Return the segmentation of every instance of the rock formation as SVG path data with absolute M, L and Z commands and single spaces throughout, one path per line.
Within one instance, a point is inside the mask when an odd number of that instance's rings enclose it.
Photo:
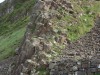
M 72 10 L 73 6 L 70 3 L 70 2 L 63 0 L 65 1 L 59 0 L 60 1 L 54 0 L 56 1 L 51 0 L 47 0 L 41 1 L 43 0 L 37 0 L 36 3 L 33 8 L 33 12 L 31 16 L 31 22 L 28 24 L 26 32 L 24 38 L 24 40 L 20 48 L 19 49 L 19 56 L 18 54 L 17 59 L 14 67 L 12 71 L 11 70 L 11 75 L 30 75 L 32 72 L 33 68 L 35 69 L 39 68 L 43 66 L 48 66 L 48 63 L 51 59 L 53 55 L 57 54 L 56 49 L 60 49 L 61 50 L 67 43 L 66 33 L 61 32 L 59 31 L 55 31 L 58 29 L 54 28 L 58 25 L 65 25 L 66 21 L 65 23 L 63 22 L 59 22 L 59 24 L 56 24 L 56 21 L 52 21 L 54 20 L 58 20 L 56 19 L 60 20 L 64 14 L 63 12 L 59 13 L 61 12 L 57 11 L 58 10 L 61 8 L 62 8 L 66 11 Z M 59 47 L 57 48 L 53 48 L 54 46 L 55 44 L 55 47 Z M 63 47 L 60 47 L 60 45 L 63 46 Z M 60 34 L 57 36 L 55 35 Z M 66 9 L 68 8 L 69 10 Z M 63 14 L 62 16 L 60 15 Z
M 84 15 L 82 11 L 79 10 L 79 12 L 74 10 L 74 7 L 70 0 L 35 0 L 35 5 L 34 5 L 32 10 L 32 14 L 30 15 L 28 11 L 24 14 L 20 13 L 23 15 L 21 16 L 27 15 L 27 14 L 31 16 L 30 18 L 30 22 L 28 24 L 26 28 L 26 32 L 25 33 L 22 41 L 19 48 L 16 50 L 16 54 L 13 60 L 14 60 L 12 64 L 11 61 L 9 67 L 7 74 L 10 75 L 91 75 L 96 72 L 100 72 L 100 38 L 100 21 L 99 23 L 100 18 L 97 19 L 95 26 L 91 31 L 81 38 L 74 42 L 72 42 L 68 39 L 67 34 L 67 26 L 73 25 L 78 23 L 78 20 L 74 20 L 83 15 Z M 11 2 L 11 4 L 9 3 L 11 6 L 4 10 L 5 11 L 4 13 L 0 12 L 0 16 L 3 16 L 4 14 L 11 13 L 15 7 L 12 3 L 14 2 L 15 4 L 18 2 L 11 0 L 4 2 Z M 72 21 L 66 21 L 66 14 L 69 15 L 71 15 L 70 19 L 75 19 Z M 44 73 L 42 74 L 41 69 L 46 71 L 45 74 Z M 21 0 L 23 3 L 25 0 Z M 79 4 L 81 3 L 79 0 Z M 3 4 L 0 5 L 1 6 L 3 6 Z M 17 18 L 13 19 L 16 20 L 16 19 Z M 20 0 L 18 0 L 19 1 L 20 3 Z M 8 69 L 8 64 L 7 67 Z
M 92 57 L 94 57 L 95 53 L 94 50 L 91 50 L 92 49 L 95 49 L 90 47 L 90 50 L 89 49 L 87 50 L 88 49 L 84 46 L 87 46 L 86 44 L 90 44 L 88 45 L 92 44 L 87 41 L 89 40 L 85 41 L 88 43 L 84 44 L 84 45 L 82 43 L 83 49 L 79 49 L 80 47 L 75 49 L 75 48 L 72 47 L 76 47 L 80 46 L 80 45 L 76 46 L 73 46 L 73 44 L 68 46 L 68 49 L 64 50 L 68 43 L 67 36 L 66 38 L 67 34 L 65 32 L 57 30 L 56 27 L 63 27 L 66 25 L 66 21 L 61 22 L 57 22 L 61 20 L 61 19 L 66 13 L 62 11 L 60 11 L 60 8 L 67 12 L 69 11 L 70 14 L 73 14 L 73 7 L 70 2 L 69 2 L 65 0 L 37 0 L 35 6 L 34 4 L 33 11 L 31 17 L 31 22 L 28 24 L 26 32 L 24 37 L 24 41 L 23 41 L 21 46 L 18 51 L 19 52 L 18 55 L 16 59 L 17 59 L 14 66 L 12 72 L 11 70 L 11 75 L 28 75 L 33 74 L 37 75 L 39 71 L 38 69 L 42 68 L 40 67 L 45 67 L 47 70 L 48 66 L 50 67 L 53 66 L 53 64 L 50 66 L 49 63 L 54 57 L 55 56 L 52 56 L 57 54 L 56 50 L 60 51 L 62 50 L 66 51 L 63 53 L 63 57 L 65 53 L 66 58 L 68 56 L 69 58 L 65 61 L 61 60 L 61 63 L 63 62 L 63 64 L 60 64 L 58 66 L 54 66 L 57 68 L 50 68 L 48 69 L 52 69 L 50 71 L 50 75 L 57 75 L 61 74 L 62 75 L 66 75 L 70 73 L 70 72 L 73 74 L 72 72 L 75 70 L 76 71 L 79 67 L 75 66 L 78 64 L 74 64 L 79 60 L 85 58 L 89 60 L 86 60 L 87 63 L 85 64 L 86 67 L 85 68 L 88 68 L 89 65 L 88 62 L 89 63 Z M 96 36 L 99 32 L 94 29 L 93 33 L 94 32 L 96 32 L 95 34 Z M 68 64 L 67 69 L 64 69 L 64 66 Z M 91 42 L 93 39 L 93 42 L 95 38 L 91 38 Z M 91 34 L 88 34 L 89 36 L 85 36 L 88 37 L 87 40 Z M 58 48 L 54 48 L 54 46 L 55 44 L 55 47 L 59 47 Z M 84 69 L 84 64 L 83 65 L 82 69 Z M 81 41 L 78 42 L 81 44 Z M 78 50 L 82 50 L 83 51 L 78 51 Z M 60 59 L 64 59 L 64 56 L 63 58 Z M 82 73 L 77 72 L 80 74 Z M 99 65 L 98 62 L 97 64 Z M 97 41 L 99 41 L 98 39 Z M 92 45 L 94 45 L 93 43 Z M 60 46 L 61 44 L 61 48 Z M 74 56 L 74 60 L 73 58 Z M 56 63 L 55 65 L 57 65 Z M 89 73 L 91 73 L 90 71 Z M 61 26 L 58 26 L 59 25 Z M 94 36 L 94 33 L 93 34 Z M 99 46 L 98 47 L 99 49 Z M 63 70 L 60 70 L 61 69 Z

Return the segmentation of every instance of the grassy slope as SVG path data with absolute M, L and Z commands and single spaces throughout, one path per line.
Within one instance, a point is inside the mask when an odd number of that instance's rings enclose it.
M 29 16 L 22 16 L 26 14 L 26 11 L 30 11 L 31 10 L 34 3 L 34 0 L 30 0 L 28 1 L 27 1 L 22 4 L 21 3 L 16 5 L 16 6 L 13 12 L 9 14 L 4 15 L 1 19 L 0 17 L 0 22 L 1 20 L 0 25 L 0 60 L 7 58 L 10 56 L 14 55 L 15 50 L 19 45 L 21 41 L 25 31 L 26 26 L 29 21 Z M 14 20 L 13 18 L 16 16 L 20 15 L 18 14 L 21 14 L 18 18 Z
M 25 12 L 30 10 L 32 7 L 34 3 L 34 0 L 29 0 L 27 1 L 22 4 L 18 3 L 20 4 L 17 4 L 16 9 L 11 13 L 6 15 L 1 18 L 0 19 L 1 20 L 0 25 L 0 60 L 1 60 L 13 55 L 14 53 L 14 51 L 18 46 L 23 36 L 25 31 L 25 27 L 29 21 L 29 17 L 27 16 L 26 16 L 19 18 L 18 19 L 13 21 L 13 19 L 17 14 L 17 16 L 22 13 L 26 14 L 25 13 Z M 83 12 L 84 14 L 83 16 L 76 18 L 75 18 L 71 15 L 70 14 L 66 14 L 66 16 L 62 18 L 64 19 L 62 20 L 66 20 L 68 23 L 67 27 L 63 27 L 67 29 L 66 34 L 68 35 L 68 39 L 72 41 L 76 40 L 77 39 L 81 36 L 85 34 L 86 32 L 91 31 L 89 30 L 93 27 L 94 21 L 93 23 L 93 19 L 98 12 L 100 12 L 99 5 L 100 5 L 100 1 L 98 2 L 89 3 L 93 6 L 90 7 L 88 3 L 89 2 L 87 2 L 84 0 L 82 4 L 80 4 L 80 6 L 73 2 L 75 0 L 71 0 L 74 6 L 74 11 L 79 12 Z M 93 13 L 91 16 L 89 13 L 91 10 Z M 78 23 L 76 24 L 72 22 L 77 21 Z M 68 25 L 71 23 L 72 23 L 72 25 Z
M 72 1 L 73 4 L 75 9 L 74 10 L 78 12 L 83 13 L 83 15 L 77 18 L 77 19 L 68 15 L 66 15 L 65 19 L 69 19 L 68 20 L 70 19 L 66 17 L 70 17 L 71 21 L 71 22 L 76 21 L 77 21 L 76 25 L 75 23 L 69 26 L 67 26 L 67 28 L 68 32 L 67 30 L 69 40 L 73 41 L 78 39 L 78 38 L 82 36 L 91 30 L 92 27 L 93 29 L 94 24 L 94 20 L 96 16 L 96 15 L 100 13 L 100 1 L 95 2 L 97 1 L 93 2 L 92 1 L 88 2 L 87 0 L 84 0 L 80 5 L 80 6 Z
M 55 21 L 55 26 L 56 25 L 54 29 L 58 31 L 62 32 L 66 35 L 69 40 L 74 41 L 78 39 L 84 35 L 91 30 L 94 26 L 94 21 L 97 16 L 100 12 L 100 1 L 87 1 L 85 0 L 80 2 L 82 3 L 78 3 L 78 0 L 70 0 L 73 6 L 73 9 L 74 13 L 72 14 L 67 12 L 66 14 L 66 11 L 61 8 L 57 10 L 59 11 L 57 12 L 63 12 L 65 13 L 61 20 L 57 19 L 52 20 Z M 59 27 L 56 23 L 59 22 L 63 22 L 61 21 L 66 21 L 66 25 L 60 26 Z

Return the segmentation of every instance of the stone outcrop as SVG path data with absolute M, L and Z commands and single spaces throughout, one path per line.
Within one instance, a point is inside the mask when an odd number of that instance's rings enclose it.
M 18 55 L 16 59 L 15 65 L 12 70 L 10 75 L 28 75 L 33 74 L 33 69 L 38 69 L 44 66 L 46 69 L 48 65 L 49 60 L 50 62 L 52 58 L 57 55 L 57 52 L 55 51 L 60 51 L 67 43 L 66 33 L 61 32 L 56 29 L 57 25 L 59 27 L 58 25 L 65 25 L 64 21 L 58 22 L 52 20 L 60 20 L 65 13 L 58 11 L 57 10 L 61 8 L 62 8 L 66 11 L 72 11 L 73 6 L 68 2 L 65 0 L 64 1 L 60 0 L 37 0 L 36 3 L 33 8 L 33 12 L 31 16 L 31 22 L 28 24 L 24 38 L 24 39 L 18 51 Z M 39 72 L 38 70 L 35 72 Z M 66 9 L 68 8 L 69 10 Z M 62 16 L 60 15 L 63 14 Z M 58 36 L 56 35 L 59 34 Z
M 57 13 L 56 9 L 62 6 L 63 3 L 63 7 L 66 11 L 68 10 L 64 8 L 67 8 L 72 9 L 72 7 L 70 3 L 67 3 L 67 1 L 63 1 L 61 0 L 57 1 L 49 0 L 50 1 L 46 0 L 42 1 L 43 0 L 37 0 L 37 2 L 33 8 L 33 12 L 31 16 L 31 22 L 28 24 L 26 32 L 24 38 L 23 42 L 18 52 L 19 52 L 17 58 L 16 63 L 15 61 L 15 65 L 10 75 L 29 75 L 34 73 L 33 69 L 37 69 L 41 67 L 42 66 L 47 66 L 49 61 L 51 60 L 52 56 L 56 54 L 56 53 L 53 49 L 53 45 L 55 45 L 55 47 L 58 43 L 58 47 L 59 47 L 59 42 L 63 42 L 61 43 L 67 42 L 66 38 L 65 38 L 64 34 L 61 33 L 60 35 L 61 39 L 58 39 L 58 37 L 56 42 L 55 38 L 55 34 L 58 34 L 58 32 L 55 32 L 53 28 L 54 25 L 52 20 L 56 18 L 61 19 L 61 15 L 58 13 Z M 60 49 L 58 48 L 56 48 L 56 49 Z M 51 40 L 53 41 L 50 41 Z
M 18 50 L 17 51 L 15 59 L 16 59 L 15 62 L 10 65 L 9 72 L 8 74 L 11 75 L 38 75 L 41 73 L 40 70 L 42 68 L 49 71 L 44 75 L 66 75 L 71 74 L 69 75 L 75 74 L 80 75 L 88 73 L 89 74 L 91 74 L 91 72 L 95 73 L 94 72 L 89 70 L 91 69 L 95 70 L 95 72 L 100 70 L 98 68 L 100 63 L 99 59 L 100 54 L 99 49 L 100 49 L 99 36 L 98 34 L 100 33 L 99 29 L 100 25 L 99 25 L 100 23 L 97 22 L 97 24 L 94 29 L 90 32 L 84 37 L 73 43 L 70 42 L 67 37 L 67 32 L 66 28 L 68 24 L 66 21 L 66 20 L 61 19 L 68 14 L 74 17 L 75 17 L 79 15 L 80 17 L 80 14 L 72 9 L 74 8 L 70 1 L 66 0 L 36 0 L 36 2 L 33 8 L 33 11 L 31 15 L 30 22 L 28 23 L 24 37 Z M 11 6 L 10 8 L 12 9 L 6 10 L 4 10 L 8 12 L 6 13 L 11 13 L 13 10 Z M 78 22 L 74 21 L 73 24 Z M 94 62 L 97 60 L 99 62 Z M 93 66 L 92 68 L 90 67 Z M 19 1 L 21 0 L 17 0 Z M 95 39 L 95 43 L 94 41 Z M 63 49 L 63 53 L 62 51 Z M 2 14 L 1 15 L 2 17 Z M 96 58 L 93 58 L 94 57 Z M 91 62 L 93 63 L 90 63 Z M 90 72 L 87 72 L 88 71 Z

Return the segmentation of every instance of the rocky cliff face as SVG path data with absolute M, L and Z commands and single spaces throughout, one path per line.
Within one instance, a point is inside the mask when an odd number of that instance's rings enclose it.
M 73 7 L 72 6 L 70 2 L 66 1 L 59 0 L 59 1 L 54 0 L 56 1 L 49 0 L 51 1 L 46 0 L 42 1 L 43 0 L 40 0 L 34 5 L 33 10 L 31 17 L 31 21 L 28 25 L 27 30 L 25 34 L 24 40 L 22 45 L 20 49 L 19 50 L 18 56 L 14 68 L 11 72 L 11 75 L 18 75 L 22 74 L 27 75 L 33 74 L 34 70 L 32 69 L 39 69 L 44 66 L 45 66 L 46 69 L 46 67 L 51 60 L 60 53 L 61 49 L 65 49 L 64 48 L 67 43 L 67 37 L 66 33 L 63 32 L 57 29 L 57 27 L 65 27 L 66 23 L 65 21 L 61 22 L 60 22 L 56 20 L 61 20 L 62 17 L 65 13 L 64 12 L 62 16 L 62 13 L 61 11 L 60 13 L 58 9 L 63 8 L 63 10 L 67 11 L 72 10 Z M 42 73 L 38 70 L 36 70 L 38 74 L 38 72 Z M 67 10 L 68 9 L 70 10 Z
M 32 15 L 31 16 L 31 21 L 28 25 L 27 30 L 24 37 L 24 40 L 20 48 L 19 47 L 19 51 L 18 55 L 19 54 L 16 61 L 18 63 L 14 63 L 17 65 L 15 65 L 13 71 L 12 69 L 11 75 L 21 75 L 19 74 L 25 75 L 29 75 L 33 73 L 33 68 L 36 69 L 41 69 L 39 68 L 43 67 L 47 68 L 48 64 L 55 55 L 56 57 L 59 51 L 60 53 L 60 50 L 64 48 L 64 47 L 67 43 L 66 33 L 62 32 L 57 30 L 57 27 L 61 27 L 66 25 L 66 22 L 64 21 L 58 22 L 58 25 L 57 23 L 58 19 L 60 21 L 62 17 L 65 13 L 61 12 L 61 14 L 59 11 L 60 8 L 63 8 L 63 10 L 68 11 L 67 9 L 68 9 L 72 10 L 72 6 L 70 2 L 66 1 L 58 0 L 60 1 L 55 1 L 49 0 L 51 1 L 43 0 L 45 1 L 39 0 L 34 6 Z M 61 15 L 62 13 L 64 14 L 62 15 Z
M 83 71 L 83 69 L 87 70 L 88 67 L 90 71 L 90 62 L 91 62 L 89 57 L 94 56 L 95 54 L 93 49 L 92 51 L 93 47 L 90 47 L 89 50 L 90 48 L 89 52 L 88 49 L 85 45 L 88 45 L 85 43 L 89 43 L 93 42 L 95 40 L 90 39 L 91 40 L 93 41 L 89 42 L 88 38 L 91 36 L 87 36 L 86 40 L 88 40 L 87 42 L 82 44 L 80 47 L 80 44 L 82 43 L 78 42 L 72 43 L 70 40 L 77 37 L 78 38 L 80 37 L 80 33 L 82 35 L 87 32 L 93 27 L 92 24 L 93 23 L 91 18 L 93 18 L 95 13 L 96 12 L 91 12 L 89 8 L 91 7 L 93 2 L 89 1 L 86 5 L 88 5 L 89 2 L 91 5 L 85 7 L 85 3 L 81 1 L 65 0 L 30 0 L 29 2 L 26 0 L 16 0 L 18 1 L 13 0 L 9 0 L 5 2 L 6 3 L 7 3 L 8 8 L 1 8 L 0 10 L 4 10 L 3 14 L 2 12 L 0 12 L 3 17 L 5 13 L 6 14 L 12 13 L 16 8 L 18 14 L 15 14 L 15 17 L 11 17 L 15 22 L 19 19 L 24 17 L 25 16 L 29 16 L 30 14 L 30 21 L 27 25 L 26 31 L 24 35 L 23 41 L 22 41 L 20 46 L 19 47 L 16 51 L 15 62 L 11 63 L 8 70 L 8 75 L 65 75 L 70 74 L 72 75 L 76 73 L 76 70 L 79 71 L 79 75 L 80 75 L 83 73 L 77 69 L 79 69 Z M 24 8 L 18 9 L 17 8 L 21 5 L 19 4 L 24 2 L 26 1 L 27 8 L 23 9 Z M 30 12 L 28 9 L 32 8 L 33 6 L 32 13 L 31 15 Z M 86 24 L 86 28 L 89 28 L 88 30 L 86 29 L 86 31 L 83 31 L 85 26 L 84 24 Z M 87 9 L 87 11 L 84 11 L 84 10 L 80 8 L 82 7 Z M 83 64 L 81 66 L 79 61 L 77 60 L 82 61 Z M 35 5 L 29 4 L 34 1 Z M 99 65 L 99 62 L 96 62 L 96 66 Z M 83 42 L 85 40 L 78 39 Z M 1 6 L 3 6 L 5 5 L 4 2 Z M 96 29 L 100 28 L 99 27 L 99 25 L 97 25 L 98 26 Z M 81 7 L 77 7 L 78 4 Z M 84 61 L 85 56 L 87 56 L 85 60 Z M 97 32 L 93 31 L 94 32 L 97 34 Z M 91 73 L 89 70 L 89 74 Z M 25 5 L 21 6 L 24 7 Z M 92 33 L 91 31 L 91 34 L 88 35 L 91 35 Z M 93 45 L 95 43 L 92 43 L 92 44 Z M 82 5 L 83 3 L 84 5 L 84 6 Z M 80 29 L 81 27 L 82 29 L 82 30 Z M 51 61 L 54 60 L 54 62 Z M 95 67 L 91 68 L 94 69 L 94 68 Z M 19 11 L 22 10 L 24 11 Z M 78 45 L 77 47 L 75 46 Z M 85 64 L 85 68 L 84 66 Z
M 42 75 L 40 69 L 44 67 L 46 70 L 47 68 L 48 70 L 48 65 L 53 67 L 54 64 L 49 65 L 50 61 L 55 57 L 60 54 L 61 50 L 65 49 L 66 45 L 71 43 L 70 42 L 67 38 L 67 35 L 66 30 L 62 29 L 64 30 L 58 29 L 61 28 L 66 27 L 67 22 L 61 19 L 65 16 L 65 15 L 69 13 L 69 15 L 73 15 L 75 17 L 74 10 L 73 12 L 73 7 L 69 1 L 61 0 L 54 0 L 56 1 L 49 0 L 51 1 L 46 0 L 42 1 L 43 0 L 38 0 L 33 9 L 33 12 L 31 16 L 31 21 L 28 25 L 24 40 L 24 41 L 20 49 L 19 50 L 19 54 L 16 61 L 15 65 L 12 71 L 11 70 L 11 75 L 29 75 L 31 74 L 40 75 L 38 74 Z M 61 70 L 59 68 L 63 67 L 62 66 L 58 67 L 55 71 L 54 70 L 54 68 L 49 68 L 52 71 L 48 72 L 45 72 L 46 75 L 55 75 L 59 74 L 63 75 L 69 73 L 67 72 L 71 72 L 66 70 L 64 71 L 61 72 Z M 77 59 L 74 59 L 70 58 L 69 62 L 71 63 L 68 65 L 74 67 L 75 64 L 73 64 L 77 62 L 73 61 Z M 65 63 L 64 65 L 67 65 L 68 63 L 61 61 L 61 62 Z M 69 56 L 72 55 L 74 54 L 65 54 Z M 64 73 L 65 71 L 68 73 L 65 73 Z M 80 59 L 82 59 L 81 56 Z M 55 72 L 53 74 L 53 71 Z M 72 61 L 72 66 L 71 64 Z M 87 60 L 86 62 L 88 62 Z M 58 71 L 56 71 L 57 70 L 58 69 Z M 60 70 L 60 72 L 59 71 Z
M 70 44 L 70 41 L 68 40 L 66 30 L 64 28 L 66 27 L 67 23 L 66 21 L 62 19 L 66 14 L 73 15 L 75 18 L 75 11 L 73 11 L 73 7 L 69 1 L 63 0 L 42 0 L 37 0 L 35 6 L 34 4 L 33 12 L 31 16 L 31 22 L 28 24 L 26 34 L 25 32 L 24 40 L 20 48 L 19 49 L 17 59 L 12 71 L 11 70 L 11 75 L 25 75 L 36 74 L 41 75 L 41 73 L 40 69 L 43 68 L 47 69 L 49 65 L 49 62 L 55 57 L 61 53 L 61 50 L 64 50 L 66 48 L 67 44 Z M 54 74 L 51 72 L 50 73 L 50 75 L 57 75 L 59 74 L 64 75 L 64 72 L 55 72 L 58 70 L 54 71 Z M 71 57 L 69 61 L 70 63 L 69 65 L 73 66 L 76 64 L 73 64 L 75 59 L 72 60 Z M 74 55 L 69 53 L 69 54 L 65 54 L 69 56 L 72 55 Z M 63 62 L 64 63 L 68 62 L 67 61 L 67 60 Z M 54 68 L 50 68 L 53 70 L 54 70 Z M 81 59 L 82 59 L 81 55 L 80 58 Z M 78 57 L 77 60 L 79 60 Z M 68 51 L 66 52 L 68 53 Z M 65 63 L 64 65 L 66 65 Z M 53 67 L 53 64 L 52 65 Z M 60 67 L 61 69 L 61 66 Z

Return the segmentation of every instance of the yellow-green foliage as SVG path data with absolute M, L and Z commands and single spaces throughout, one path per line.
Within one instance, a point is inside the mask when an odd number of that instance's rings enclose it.
M 66 12 L 63 8 L 59 8 L 58 11 L 59 15 L 61 11 L 62 12 L 65 13 L 60 20 L 56 18 L 54 19 L 53 20 L 54 24 L 55 22 L 53 29 L 57 32 L 62 32 L 66 35 L 67 39 L 72 40 L 70 41 L 74 41 L 78 39 L 84 35 L 91 30 L 94 26 L 94 21 L 97 14 L 100 13 L 100 1 L 96 2 L 98 1 L 90 1 L 82 0 L 78 2 L 78 0 L 70 0 L 73 6 L 73 9 L 72 9 L 74 13 L 72 14 L 68 12 Z M 66 25 L 58 25 L 57 23 L 63 22 L 64 20 L 65 24 Z
M 68 14 L 66 14 L 66 16 L 62 18 L 65 20 L 68 22 L 69 22 L 67 26 L 66 24 L 67 31 L 66 34 L 67 32 L 68 38 L 69 40 L 74 41 L 76 40 L 87 33 L 88 32 L 94 27 L 94 21 L 95 17 L 98 17 L 96 16 L 99 12 L 100 14 L 100 1 L 88 1 L 84 0 L 80 2 L 82 3 L 78 4 L 76 3 L 79 1 L 75 1 L 71 0 L 72 3 L 74 7 L 73 8 L 74 12 L 76 12 L 82 14 L 82 16 L 78 17 L 77 15 L 75 19 L 72 15 Z M 70 24 L 72 25 L 69 25 Z

